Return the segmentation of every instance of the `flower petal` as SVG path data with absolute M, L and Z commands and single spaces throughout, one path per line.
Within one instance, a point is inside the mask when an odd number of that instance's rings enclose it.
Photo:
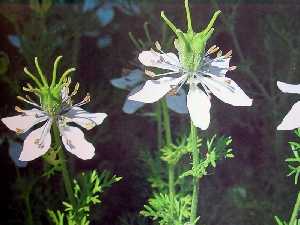
M 291 109 L 284 118 L 282 122 L 278 125 L 277 130 L 292 130 L 300 127 L 300 100 L 293 105 Z
M 67 150 L 71 153 L 84 160 L 91 159 L 95 154 L 95 149 L 93 145 L 84 138 L 84 134 L 79 128 L 65 125 L 66 126 L 60 126 L 60 130 L 62 137 L 62 141 L 66 149 Z
M 180 64 L 178 57 L 173 53 L 163 53 L 163 54 L 153 51 L 155 50 L 152 50 L 148 51 L 143 51 L 143 52 L 139 54 L 138 58 L 140 62 L 146 66 L 159 68 L 164 69 L 172 70 L 173 71 L 178 72 L 181 67 Z
M 124 112 L 128 114 L 132 114 L 134 113 L 144 105 L 144 104 L 145 103 L 131 100 L 128 99 L 128 97 L 134 94 L 140 90 L 141 89 L 141 85 L 139 85 L 139 86 L 135 88 L 131 91 L 127 97 L 127 99 L 126 99 L 122 109 L 123 111 Z
M 47 152 L 50 147 L 51 143 L 51 136 L 50 131 L 51 125 L 51 121 L 47 121 L 43 126 L 37 129 L 32 131 L 25 139 L 22 151 L 20 155 L 19 160 L 24 161 L 30 161 L 35 159 L 41 156 Z
M 155 80 L 148 80 L 142 88 L 141 90 L 127 98 L 130 100 L 147 103 L 152 103 L 157 101 L 168 93 L 173 87 L 173 86 L 177 86 L 183 79 L 183 75 L 182 77 L 176 78 L 169 77 L 165 77 Z
M 107 114 L 105 113 L 90 113 L 79 107 L 72 107 L 68 112 L 63 115 L 66 117 L 67 117 L 67 122 L 72 122 L 76 123 L 86 129 L 89 130 L 93 128 L 97 125 L 100 125 L 107 116 Z
M 167 94 L 166 98 L 167 104 L 170 109 L 177 113 L 184 114 L 188 113 L 188 111 L 186 99 L 186 95 L 185 91 L 181 88 L 178 92 L 177 95 L 172 96 L 168 96 Z
M 110 81 L 113 86 L 118 88 L 127 90 L 130 89 L 134 88 L 137 85 L 144 80 L 144 74 L 141 70 L 137 69 L 134 69 L 136 70 L 132 70 L 127 76 L 124 76 L 120 78 L 113 79 Z
M 224 102 L 230 104 L 234 106 L 251 106 L 252 104 L 252 99 L 248 97 L 245 93 L 232 79 L 225 77 L 202 77 L 202 81 L 215 96 Z
M 187 97 L 187 105 L 191 119 L 195 126 L 205 131 L 208 127 L 210 122 L 210 111 L 211 105 L 209 97 L 199 88 L 194 84 L 191 84 L 190 87 Z
M 213 76 L 225 76 L 229 68 L 230 58 L 223 59 L 223 58 L 218 59 L 214 59 L 206 58 L 204 62 L 205 63 L 207 63 L 208 64 L 202 67 L 201 72 L 205 73 L 206 75 Z
M 37 109 L 32 109 L 30 110 L 23 110 L 21 115 L 20 115 L 9 117 L 2 118 L 1 121 L 11 130 L 18 133 L 23 133 L 27 131 L 32 127 L 35 125 L 48 119 L 48 116 L 43 112 Z
M 300 94 L 300 84 L 296 85 L 286 83 L 278 81 L 277 80 L 277 85 L 280 90 L 285 93 L 293 93 Z

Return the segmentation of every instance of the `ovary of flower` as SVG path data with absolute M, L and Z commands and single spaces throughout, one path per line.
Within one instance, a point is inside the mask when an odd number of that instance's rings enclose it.
M 277 130 L 290 130 L 295 129 L 300 127 L 300 100 L 293 105 L 291 109 L 284 118 L 282 122 L 277 126 Z M 282 82 L 278 81 L 277 84 L 278 87 L 282 92 L 287 93 L 293 93 L 300 94 L 300 84 L 297 85 L 289 84 Z
M 93 157 L 95 153 L 95 149 L 93 145 L 86 140 L 83 133 L 79 128 L 67 125 L 69 122 L 73 122 L 88 130 L 96 126 L 101 124 L 108 114 L 102 113 L 90 113 L 78 107 L 90 101 L 90 97 L 88 94 L 83 101 L 74 105 L 66 104 L 69 99 L 68 93 L 62 93 L 62 96 L 65 96 L 64 106 L 61 110 L 55 117 L 51 116 L 40 107 L 29 110 L 23 110 L 16 106 L 16 111 L 22 114 L 19 115 L 0 119 L 9 129 L 18 133 L 24 133 L 30 129 L 35 125 L 42 122 L 45 122 L 43 126 L 30 132 L 24 141 L 23 148 L 19 158 L 22 161 L 30 161 L 41 156 L 47 152 L 51 145 L 51 136 L 50 131 L 53 123 L 57 124 L 64 145 L 67 150 L 78 157 L 85 160 Z
M 208 128 L 210 121 L 210 94 L 212 94 L 224 102 L 236 106 L 252 106 L 252 101 L 234 81 L 225 76 L 227 71 L 235 69 L 235 67 L 230 67 L 229 62 L 231 58 L 231 51 L 224 55 L 218 53 L 217 57 L 211 58 L 209 55 L 214 52 L 210 49 L 203 58 L 202 63 L 198 68 L 197 71 L 187 71 L 181 64 L 177 56 L 173 53 L 157 52 L 151 49 L 150 51 L 144 51 L 140 53 L 138 58 L 141 63 L 148 67 L 154 67 L 169 70 L 165 73 L 154 75 L 159 79 L 148 80 L 140 91 L 128 97 L 131 100 L 147 103 L 152 103 L 157 101 L 169 93 L 174 93 L 175 91 L 179 91 L 184 84 L 189 84 L 189 91 L 187 97 L 187 106 L 194 125 L 204 130 Z M 203 90 L 200 89 L 198 85 L 202 86 Z

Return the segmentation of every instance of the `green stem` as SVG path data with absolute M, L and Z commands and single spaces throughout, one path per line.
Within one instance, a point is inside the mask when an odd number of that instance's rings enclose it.
M 71 205 L 75 206 L 75 200 L 72 187 L 72 184 L 69 172 L 67 168 L 66 160 L 65 159 L 64 151 L 63 151 L 60 139 L 59 130 L 56 124 L 53 125 L 53 130 L 55 142 L 58 147 L 60 148 L 58 153 L 59 159 L 61 163 L 62 167 L 62 171 L 63 179 L 65 187 L 68 197 L 69 201 Z
M 289 223 L 289 225 L 295 225 L 296 223 L 299 210 L 300 204 L 300 192 L 299 190 L 296 202 L 294 206 L 294 207 Z
M 29 197 L 29 192 L 27 196 L 26 194 L 25 201 L 26 209 L 27 213 L 26 220 L 28 225 L 33 225 L 32 209 L 31 208 Z
M 199 186 L 199 178 L 194 176 L 193 179 L 193 189 L 192 200 L 191 211 L 190 224 L 192 224 L 196 221 L 197 215 L 198 200 Z M 199 150 L 197 146 L 197 129 L 194 125 L 192 121 L 191 122 L 191 132 L 190 136 L 192 145 L 192 155 L 193 167 L 199 164 Z
M 170 123 L 170 119 L 169 112 L 167 106 L 166 100 L 164 99 L 162 100 L 161 100 L 163 119 L 163 124 L 165 136 L 165 143 L 168 147 L 169 146 L 172 144 L 172 139 Z M 175 192 L 175 184 L 174 180 L 175 174 L 175 166 L 172 164 L 168 163 L 168 179 L 169 193 L 171 197 L 174 196 Z
M 166 145 L 168 145 L 172 144 L 172 138 L 170 124 L 170 119 L 169 112 L 167 106 L 166 100 L 164 98 L 161 102 L 162 106 L 163 122 L 164 131 L 165 133 Z
M 160 102 L 158 102 L 156 103 L 155 112 L 157 123 L 157 140 L 158 140 L 157 142 L 158 148 L 159 150 L 162 146 L 162 121 L 161 110 L 161 106 Z

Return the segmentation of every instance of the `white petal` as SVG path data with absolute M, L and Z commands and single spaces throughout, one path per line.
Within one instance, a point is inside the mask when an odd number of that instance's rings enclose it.
M 113 79 L 110 81 L 113 86 L 118 88 L 127 90 L 130 89 L 134 88 L 137 85 L 144 80 L 144 74 L 141 70 L 137 69 L 133 70 L 126 76 L 119 78 Z
M 251 106 L 252 104 L 252 99 L 248 97 L 245 93 L 232 79 L 225 77 L 202 77 L 202 81 L 215 96 L 224 102 L 230 104 L 234 106 Z
M 13 141 L 9 141 L 9 155 L 11 159 L 12 159 L 14 163 L 17 167 L 22 168 L 26 167 L 28 163 L 20 160 L 19 159 L 22 149 L 22 145 L 20 143 Z
M 124 113 L 130 114 L 134 113 L 144 105 L 144 104 L 145 103 L 131 100 L 128 99 L 128 97 L 134 94 L 141 89 L 141 85 L 139 85 L 139 86 L 135 88 L 131 91 L 127 97 L 127 99 L 126 99 L 122 109 Z
M 76 123 L 86 129 L 89 130 L 93 128 L 97 125 L 100 125 L 104 120 L 107 116 L 107 114 L 105 113 L 90 113 L 79 107 L 72 107 L 68 112 L 63 115 L 68 118 L 67 122 L 72 122 Z
M 201 68 L 201 72 L 203 72 L 208 75 L 213 76 L 225 76 L 225 75 L 229 68 L 230 58 L 222 59 L 224 58 L 218 59 L 214 59 L 212 60 L 207 58 L 204 62 L 205 63 L 207 63 L 208 64 L 202 67 L 204 68 Z M 208 61 L 212 61 L 210 63 L 206 62 Z
M 209 97 L 201 90 L 196 85 L 192 84 L 190 87 L 187 97 L 187 105 L 191 119 L 195 126 L 205 131 L 208 127 L 210 122 L 210 109 L 211 105 Z
M 186 98 L 186 94 L 184 90 L 181 87 L 176 95 L 172 96 L 168 96 L 167 94 L 166 98 L 167 104 L 170 109 L 177 113 L 183 114 L 188 113 Z
M 277 81 L 277 85 L 280 90 L 285 93 L 293 93 L 300 94 L 300 84 L 297 85 L 289 84 L 283 82 Z
M 277 130 L 292 130 L 300 127 L 300 100 L 293 105 L 291 109 L 277 128 Z
M 60 131 L 62 136 L 62 140 L 65 147 L 69 152 L 84 160 L 91 159 L 95 154 L 95 149 L 93 145 L 84 138 L 84 134 L 79 128 L 65 125 L 66 126 L 60 126 Z
M 50 147 L 51 143 L 51 133 L 50 135 L 51 122 L 47 121 L 42 127 L 32 131 L 25 139 L 22 151 L 19 159 L 22 161 L 30 161 L 35 159 L 41 156 L 47 152 Z
M 178 58 L 174 53 L 167 53 L 163 54 L 153 51 L 155 50 L 151 50 L 149 51 L 143 51 L 143 52 L 139 54 L 138 58 L 140 62 L 146 66 L 159 68 L 164 69 L 172 70 L 173 71 L 178 72 L 181 66 Z
M 147 103 L 152 103 L 157 101 L 168 93 L 173 87 L 174 86 L 178 86 L 179 82 L 183 80 L 183 77 L 175 78 L 168 77 L 164 77 L 156 80 L 148 80 L 142 88 L 142 89 L 133 95 L 129 96 L 128 99 L 130 100 L 142 102 Z
M 18 133 L 23 133 L 27 131 L 32 127 L 37 124 L 48 119 L 48 116 L 45 115 L 45 113 L 37 109 L 33 109 L 31 110 L 24 110 L 22 114 L 21 115 L 3 118 L 1 120 L 9 129 Z

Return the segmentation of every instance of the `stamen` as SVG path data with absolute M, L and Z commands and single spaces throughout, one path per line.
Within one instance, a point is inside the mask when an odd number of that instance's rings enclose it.
M 75 86 L 73 91 L 70 96 L 72 96 L 76 95 L 79 89 L 79 83 L 77 82 Z
M 86 104 L 90 102 L 91 98 L 90 94 L 88 92 L 87 94 L 82 101 L 74 105 L 75 106 L 81 106 Z
M 17 100 L 18 99 L 27 103 L 33 105 L 38 108 L 42 108 L 37 104 L 28 100 L 21 96 L 17 96 Z
M 145 70 L 144 72 L 146 72 L 144 73 L 150 77 L 154 77 L 157 75 L 155 73 L 149 70 Z
M 220 51 L 222 50 L 218 51 L 217 56 L 218 58 L 222 56 L 222 51 Z
M 84 125 L 85 128 L 89 130 L 90 129 L 92 129 L 95 125 L 95 123 L 93 122 L 86 122 Z
M 155 43 L 155 48 L 156 46 L 157 50 L 161 51 L 161 46 L 159 42 L 157 40 Z
M 24 113 L 24 110 L 17 106 L 15 106 L 15 111 L 20 113 Z
M 15 131 L 17 134 L 20 134 L 24 132 L 24 130 L 19 128 L 16 128 Z
M 232 66 L 228 68 L 230 69 L 228 70 L 232 71 L 238 68 L 236 67 L 238 66 Z
M 207 55 L 212 54 L 218 51 L 219 49 L 219 47 L 215 45 L 211 46 L 213 47 L 210 47 L 206 54 Z
M 223 57 L 225 59 L 230 58 L 232 54 L 232 50 L 228 51 Z

